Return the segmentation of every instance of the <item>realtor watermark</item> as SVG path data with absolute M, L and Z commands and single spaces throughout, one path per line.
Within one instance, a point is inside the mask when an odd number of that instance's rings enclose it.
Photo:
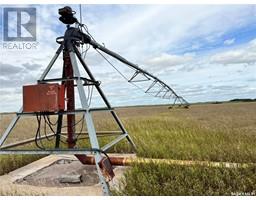
M 256 196 L 256 191 L 251 191 L 253 192 L 232 192 L 231 195 L 234 196 Z
M 2 49 L 13 50 L 25 50 L 23 49 L 29 50 L 33 50 L 37 49 L 39 43 L 37 42 L 17 42 L 19 43 L 15 42 L 3 42 L 5 43 L 1 43 L 1 45 Z
M 32 7 L 7 7 L 3 8 L 3 42 L 1 43 L 1 47 L 2 49 L 11 50 L 33 50 L 37 49 L 38 44 L 37 39 L 37 12 L 36 8 Z

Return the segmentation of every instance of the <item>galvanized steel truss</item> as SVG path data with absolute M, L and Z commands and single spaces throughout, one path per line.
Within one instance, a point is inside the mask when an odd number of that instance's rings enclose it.
M 99 82 L 95 80 L 94 76 L 93 76 L 88 67 L 82 58 L 80 53 L 76 46 L 73 44 L 71 49 L 69 49 L 69 54 L 73 69 L 74 73 L 74 77 L 72 79 L 76 81 L 76 85 L 75 85 L 78 89 L 80 100 L 82 105 L 82 109 L 78 109 L 73 111 L 63 111 L 52 113 L 46 113 L 49 115 L 55 115 L 72 114 L 82 113 L 84 116 L 84 121 L 86 125 L 87 129 L 86 136 L 87 134 L 92 148 L 84 149 L 61 149 L 57 148 L 53 149 L 45 149 L 41 150 L 35 149 L 10 149 L 10 148 L 19 146 L 30 143 L 35 140 L 32 138 L 26 140 L 11 144 L 3 145 L 17 123 L 20 117 L 27 116 L 34 116 L 38 113 L 24 113 L 22 107 L 16 115 L 7 128 L 3 134 L 0 140 L 0 154 L 40 154 L 38 155 L 47 154 L 66 154 L 85 155 L 92 154 L 95 156 L 97 171 L 99 176 L 100 182 L 102 186 L 104 195 L 109 195 L 110 193 L 108 184 L 105 179 L 98 164 L 102 158 L 101 151 L 107 152 L 111 147 L 126 138 L 135 151 L 135 145 L 125 128 L 108 101 L 102 90 L 101 90 Z M 113 136 L 114 135 L 118 135 L 116 138 L 101 148 L 99 145 L 97 135 L 94 125 L 91 113 L 98 111 L 109 111 L 120 129 L 120 131 L 109 131 L 108 134 Z M 106 107 L 100 108 L 90 108 L 88 104 L 88 100 L 85 93 L 84 89 L 84 85 L 94 85 L 99 93 L 101 97 L 106 105 Z M 49 72 L 60 54 L 64 48 L 64 40 L 56 52 L 56 53 L 43 73 L 37 83 L 45 83 L 59 81 L 66 81 L 69 79 L 64 79 L 60 78 L 56 79 L 46 79 L 46 77 Z M 85 78 L 81 77 L 77 62 L 77 58 L 79 60 L 90 79 Z M 52 134 L 47 137 L 58 137 L 57 134 Z M 38 139 L 41 140 L 45 139 L 46 137 L 42 137 Z M 106 132 L 101 132 L 106 134 Z

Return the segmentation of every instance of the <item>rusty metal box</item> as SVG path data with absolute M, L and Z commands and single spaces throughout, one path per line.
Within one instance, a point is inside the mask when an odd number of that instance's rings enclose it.
M 23 86 L 23 111 L 26 112 L 54 112 L 62 110 L 66 109 L 65 108 L 65 87 L 56 83 L 52 84 L 43 84 L 31 85 Z

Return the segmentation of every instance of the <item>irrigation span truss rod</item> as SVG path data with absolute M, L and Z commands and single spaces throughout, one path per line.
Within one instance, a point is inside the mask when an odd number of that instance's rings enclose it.
M 91 45 L 102 57 L 120 73 L 122 73 L 120 71 L 116 69 L 113 65 L 105 56 L 101 54 L 98 50 L 107 54 L 128 66 L 130 68 L 135 71 L 133 75 L 128 79 L 122 74 L 121 74 L 128 82 L 133 84 L 136 86 L 138 86 L 134 83 L 147 81 L 151 81 L 153 82 L 149 86 L 144 92 L 152 95 L 152 93 L 154 97 L 159 97 L 165 99 L 174 99 L 174 105 L 177 101 L 178 102 L 188 108 L 189 104 L 182 96 L 180 96 L 168 85 L 157 77 L 152 74 L 141 68 L 137 65 L 129 61 L 120 55 L 110 50 L 104 46 L 98 43 L 89 32 L 85 29 L 87 33 L 82 32 L 79 36 L 80 37 L 81 37 L 83 42 Z M 143 79 L 137 79 L 139 75 L 143 75 Z M 85 26 L 83 25 L 81 24 L 81 26 Z M 157 89 L 155 88 L 158 87 Z

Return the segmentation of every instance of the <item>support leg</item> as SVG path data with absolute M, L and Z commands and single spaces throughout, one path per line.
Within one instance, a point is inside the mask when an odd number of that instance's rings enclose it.
M 134 151 L 136 151 L 136 147 L 135 144 L 129 135 L 121 122 L 121 121 L 113 110 L 113 109 L 105 96 L 99 85 L 95 85 L 95 86 L 99 93 L 106 105 L 109 109 L 112 109 L 112 111 L 110 111 L 113 117 L 117 123 L 119 127 L 123 133 L 123 134 L 127 134 L 126 137 L 128 141 L 131 145 L 132 146 Z M 81 54 L 80 53 L 76 47 L 74 45 L 74 50 L 79 60 L 92 81 L 96 81 L 96 80 L 92 74 L 88 67 L 82 58 Z
M 11 122 L 8 127 L 5 131 L 3 135 L 0 140 L 0 147 L 1 147 L 11 132 L 14 127 L 18 121 L 20 117 L 20 115 L 16 115 Z M 21 113 L 23 109 L 23 108 L 20 108 L 19 113 Z
M 91 145 L 92 148 L 100 149 L 100 148 L 96 134 L 95 128 L 94 126 L 92 117 L 90 112 L 89 111 L 89 107 L 87 101 L 87 100 L 83 86 L 83 83 L 81 79 L 80 78 L 80 74 L 79 69 L 77 64 L 76 59 L 74 52 L 71 52 L 69 53 L 73 69 L 74 73 L 75 76 L 78 77 L 77 82 L 77 86 L 81 102 L 82 106 L 83 109 L 87 110 L 84 114 L 85 119 L 85 123 L 86 123 L 89 136 L 89 138 Z M 101 161 L 102 157 L 99 152 L 96 152 L 95 157 L 96 164 L 97 170 L 99 176 L 100 182 L 102 186 L 104 195 L 110 195 L 109 185 L 108 184 L 105 180 L 104 176 L 102 174 L 101 170 L 99 166 L 99 162 Z
M 44 80 L 44 79 L 47 75 L 53 65 L 62 51 L 63 47 L 63 44 L 61 44 L 57 51 L 56 52 L 56 53 L 52 59 L 43 73 L 38 81 L 40 82 L 40 81 Z M 0 147 L 1 147 L 3 143 L 4 143 L 7 138 L 18 121 L 20 117 L 20 115 L 16 115 L 13 119 L 4 133 L 1 139 L 0 140 Z M 23 109 L 22 107 L 19 111 L 20 114 L 23 110 Z
M 57 51 L 56 52 L 56 53 L 50 62 L 45 70 L 41 76 L 39 80 L 40 81 L 44 80 L 44 79 L 47 75 L 53 65 L 62 51 L 63 49 L 63 45 L 61 44 Z

